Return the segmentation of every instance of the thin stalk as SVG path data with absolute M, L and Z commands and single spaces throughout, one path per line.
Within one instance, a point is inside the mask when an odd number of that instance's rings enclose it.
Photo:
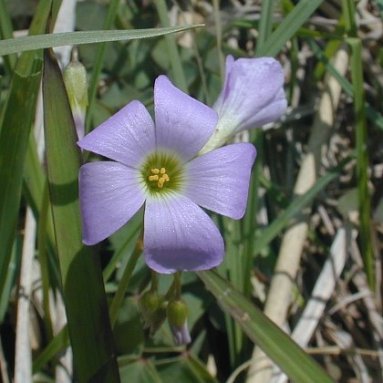
M 269 36 L 271 35 L 273 23 L 273 11 L 275 4 L 275 0 L 270 0 L 268 1 L 263 1 L 262 4 L 259 24 L 258 31 L 259 35 L 257 41 L 256 52 L 257 56 L 259 52 L 261 52 Z
M 361 252 L 363 256 L 365 269 L 370 288 L 374 291 L 375 284 L 374 265 L 374 254 L 372 245 L 371 230 L 371 199 L 368 188 L 368 174 L 369 164 L 367 146 L 366 111 L 365 110 L 365 97 L 363 85 L 362 46 L 361 40 L 357 38 L 352 38 L 348 40 L 352 51 L 351 59 L 351 72 L 354 91 L 354 113 L 356 121 L 355 125 L 357 161 L 358 196 L 359 204 L 360 230 L 360 240 Z
M 11 19 L 7 10 L 4 0 L 0 0 L 0 31 L 2 39 L 9 39 L 13 37 L 13 29 Z M 5 68 L 10 75 L 12 72 L 12 68 L 15 68 L 17 57 L 14 53 L 13 55 L 5 56 L 4 60 Z
M 263 151 L 264 140 L 263 139 L 264 135 L 262 131 L 256 131 L 251 133 L 251 135 L 254 139 L 257 150 L 257 158 L 251 179 L 247 207 L 245 216 L 242 222 L 244 243 L 243 256 L 243 293 L 249 298 L 251 291 L 251 273 L 253 268 L 254 254 L 254 233 L 257 227 L 256 216 L 259 206 L 259 202 L 258 193 L 260 185 L 260 175 L 262 175 Z
M 347 41 L 351 48 L 351 72 L 354 101 L 355 128 L 356 142 L 357 162 L 356 166 L 358 185 L 359 216 L 360 222 L 360 242 L 361 252 L 363 256 L 365 270 L 370 288 L 374 291 L 375 284 L 374 263 L 374 254 L 372 245 L 371 226 L 371 199 L 368 188 L 368 174 L 369 164 L 367 146 L 367 139 L 366 116 L 362 55 L 362 45 L 361 41 L 357 36 L 357 27 L 355 17 L 355 8 L 353 0 L 342 0 L 342 7 L 345 23 L 346 32 L 350 37 Z
M 213 10 L 215 29 L 216 35 L 216 39 L 218 54 L 220 73 L 222 80 L 224 77 L 224 59 L 222 51 L 222 27 L 220 15 L 220 0 L 213 0 Z
M 111 276 L 113 273 L 116 267 L 116 265 L 120 260 L 126 253 L 126 249 L 129 244 L 132 240 L 138 233 L 141 227 L 141 225 L 137 225 L 137 226 L 127 238 L 124 243 L 118 251 L 114 253 L 113 257 L 105 268 L 103 272 L 103 276 L 104 282 L 108 281 Z
M 96 54 L 95 63 L 92 74 L 89 84 L 88 103 L 88 108 L 86 116 L 85 127 L 85 133 L 89 132 L 90 128 L 91 120 L 95 103 L 98 81 L 102 68 L 104 61 L 105 54 L 106 48 L 106 43 L 100 43 Z M 102 29 L 110 29 L 114 22 L 116 17 L 119 4 L 119 0 L 111 0 L 106 18 Z
M 186 92 L 188 90 L 186 78 L 183 69 L 181 60 L 176 42 L 175 36 L 165 36 L 165 41 L 166 39 L 170 59 L 173 78 L 177 86 L 182 90 Z M 165 0 L 156 0 L 155 3 L 162 27 L 169 27 L 170 23 L 167 6 Z
M 130 279 L 139 258 L 142 253 L 141 245 L 138 245 L 133 253 L 130 258 L 123 273 L 122 277 L 119 283 L 118 288 L 111 304 L 110 309 L 110 316 L 112 327 L 113 327 L 117 319 L 118 315 L 118 311 L 121 306 L 125 296 L 125 294 L 129 285 Z
M 180 299 L 181 295 L 181 277 L 182 273 L 180 272 L 178 272 L 174 274 L 174 276 L 173 281 L 166 294 L 165 295 L 165 300 L 167 300 L 176 299 L 174 300 Z

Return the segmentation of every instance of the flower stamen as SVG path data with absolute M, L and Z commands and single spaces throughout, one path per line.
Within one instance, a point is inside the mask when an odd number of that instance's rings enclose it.
M 151 181 L 156 181 L 157 183 L 157 187 L 161 189 L 162 189 L 165 183 L 170 181 L 170 179 L 167 173 L 166 174 L 166 169 L 162 167 L 163 168 L 157 169 L 159 168 L 154 168 L 150 169 L 150 172 L 153 174 L 148 176 L 148 180 Z

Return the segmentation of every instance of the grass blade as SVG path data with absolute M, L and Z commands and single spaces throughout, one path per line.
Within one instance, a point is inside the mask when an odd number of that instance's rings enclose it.
M 300 0 L 294 8 L 284 19 L 278 27 L 258 50 L 257 55 L 260 56 L 275 56 L 282 49 L 284 45 L 298 30 L 321 4 L 324 0 Z
M 1 122 L 0 137 L 0 177 L 2 184 L 0 192 L 0 291 L 3 291 L 11 255 L 11 251 L 16 230 L 18 218 L 22 184 L 23 170 L 28 141 L 35 114 L 35 108 L 41 75 L 41 67 L 42 61 L 40 56 L 33 53 L 27 53 L 20 56 L 14 72 L 8 97 L 7 102 Z M 30 33 L 42 33 L 45 29 L 51 5 L 51 0 L 43 0 L 39 4 L 30 28 Z
M 86 134 L 90 129 L 91 118 L 92 119 L 96 96 L 98 83 L 100 74 L 102 70 L 106 48 L 106 42 L 98 46 L 91 78 L 89 83 L 88 98 L 88 106 L 85 124 Z M 108 7 L 108 11 L 103 27 L 103 29 L 107 30 L 111 28 L 116 17 L 117 12 L 119 4 L 119 0 L 112 0 Z
M 13 78 L 9 97 L 3 120 L 0 138 L 0 177 L 2 184 L 0 192 L 0 291 L 3 290 L 12 248 L 13 241 L 16 230 L 21 192 L 24 161 L 28 143 L 29 133 L 32 125 L 40 78 L 41 73 L 37 70 L 26 75 L 15 72 Z
M 266 42 L 272 31 L 273 21 L 273 11 L 275 4 L 275 0 L 266 1 L 262 2 L 261 12 L 260 16 L 259 25 L 259 33 L 257 41 L 256 52 L 261 52 Z
M 187 92 L 187 83 L 185 75 L 183 69 L 177 45 L 174 36 L 165 36 L 166 40 L 171 63 L 172 71 L 175 83 L 181 90 Z M 155 3 L 160 20 L 162 25 L 169 28 L 170 22 L 167 8 L 165 0 L 157 0 Z
M 2 39 L 8 39 L 12 38 L 13 34 L 13 30 L 11 20 L 7 11 L 5 0 L 0 0 L 0 35 Z M 15 55 L 11 55 L 7 57 L 6 57 L 4 61 L 6 69 L 7 69 L 8 73 L 11 73 L 12 69 L 16 65 L 16 61 L 17 59 Z
M 362 58 L 362 44 L 360 38 L 350 38 L 348 41 L 351 48 L 351 71 L 354 94 L 354 111 L 356 123 L 356 141 L 358 194 L 359 206 L 360 228 L 360 240 L 361 252 L 363 255 L 365 269 L 370 288 L 374 291 L 375 287 L 374 266 L 374 255 L 372 246 L 371 229 L 371 200 L 368 188 L 369 176 L 368 177 L 369 168 L 368 153 L 366 149 L 367 145 L 366 115 L 364 89 Z
M 48 34 L 41 35 L 20 37 L 12 39 L 8 39 L 0 41 L 0 56 L 21 52 L 68 45 L 75 45 L 97 43 L 112 41 L 126 41 L 134 39 L 139 39 L 157 37 L 172 33 L 183 31 L 201 26 L 202 25 L 195 25 L 193 26 L 186 26 L 162 28 L 156 28 L 133 30 L 88 31 L 72 32 Z
M 222 278 L 214 271 L 196 272 L 207 288 L 216 298 L 222 309 L 233 317 L 249 337 L 255 343 L 296 383 L 330 383 L 332 381 L 316 362 L 311 358 L 293 341 L 255 306 L 240 293 L 230 286 L 229 282 Z
M 83 247 L 81 237 L 81 228 L 77 178 L 80 165 L 80 152 L 76 144 L 76 133 L 61 73 L 56 60 L 46 52 L 44 63 L 43 89 L 44 121 L 49 188 L 51 199 L 57 250 L 60 264 L 65 302 L 68 320 L 68 326 L 74 357 L 74 364 L 80 382 L 98 381 L 119 382 L 118 368 L 113 345 L 113 340 L 109 318 L 100 265 L 90 248 Z

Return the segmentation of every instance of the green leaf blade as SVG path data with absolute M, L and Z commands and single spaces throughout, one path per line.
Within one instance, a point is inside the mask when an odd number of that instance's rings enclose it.
M 193 28 L 200 27 L 201 25 L 187 26 L 161 28 L 156 28 L 132 30 L 111 30 L 71 32 L 19 37 L 20 38 L 8 39 L 0 41 L 0 56 L 21 52 L 68 45 L 75 45 L 96 43 L 116 41 L 126 41 L 136 39 L 150 38 L 157 37 L 172 33 L 181 32 Z
M 8 268 L 14 236 L 16 231 L 21 193 L 22 182 L 25 154 L 27 150 L 29 135 L 31 129 L 37 97 L 39 84 L 41 75 L 40 71 L 35 71 L 26 76 L 15 72 L 12 82 L 9 96 L 2 123 L 0 138 L 0 177 L 2 184 L 0 192 L 0 292 L 3 289 Z
M 260 49 L 257 50 L 257 56 L 273 56 L 277 55 L 287 41 L 294 36 L 294 35 L 298 30 L 307 20 L 321 4 L 324 0 L 300 0 L 294 8 L 284 19 L 278 27 L 262 45 Z
M 57 62 L 47 53 L 44 62 L 43 87 L 44 121 L 49 188 L 51 199 L 57 250 L 60 264 L 65 303 L 68 320 L 68 326 L 74 357 L 74 364 L 80 382 L 96 381 L 119 382 L 119 377 L 101 270 L 98 260 L 90 248 L 84 247 L 81 240 L 81 228 L 77 178 L 80 165 L 80 151 L 76 144 L 76 134 L 70 108 L 62 78 Z

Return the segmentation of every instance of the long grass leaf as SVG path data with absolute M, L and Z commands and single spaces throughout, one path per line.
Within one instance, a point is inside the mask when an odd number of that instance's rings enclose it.
M 300 0 L 294 8 L 284 19 L 275 31 L 271 35 L 257 52 L 257 56 L 275 56 L 282 49 L 285 44 L 298 30 L 321 4 L 324 0 Z
M 0 35 L 2 39 L 8 39 L 12 38 L 13 34 L 13 30 L 11 20 L 8 12 L 6 7 L 5 0 L 0 0 Z M 10 74 L 15 65 L 17 59 L 15 55 L 11 55 L 7 57 L 6 57 L 4 61 L 6 69 Z
M 0 138 L 0 178 L 2 184 L 0 188 L 0 289 L 1 292 L 3 289 L 11 253 L 12 246 L 17 224 L 22 182 L 24 160 L 27 149 L 29 133 L 32 125 L 40 77 L 40 73 L 38 70 L 25 76 L 15 72 L 12 82 L 11 90 L 3 120 Z
M 252 341 L 256 343 L 295 383 L 329 383 L 333 382 L 317 363 L 311 358 L 293 341 L 280 329 L 260 310 L 241 294 L 232 287 L 228 282 L 213 271 L 196 272 L 207 288 L 216 298 L 221 307 L 225 312 L 230 314 L 242 328 Z
M 99 44 L 95 58 L 94 64 L 91 77 L 89 82 L 88 99 L 88 106 L 85 125 L 86 133 L 90 131 L 90 125 L 93 115 L 93 110 L 95 103 L 97 88 L 98 83 L 104 60 L 106 48 L 106 43 L 101 43 L 103 44 Z M 109 5 L 107 15 L 104 22 L 103 29 L 107 30 L 111 28 L 116 17 L 117 12 L 119 4 L 119 0 L 112 0 Z
M 74 124 L 61 73 L 56 60 L 50 54 L 46 53 L 44 62 L 43 85 L 44 125 L 45 131 L 47 164 L 50 195 L 51 199 L 57 250 L 60 264 L 64 297 L 68 320 L 68 326 L 77 375 L 80 382 L 98 381 L 119 382 L 118 370 L 102 277 L 101 269 L 98 260 L 90 249 L 82 245 L 80 215 L 77 180 L 80 163 L 80 152 L 76 144 L 76 136 Z
M 135 30 L 86 31 L 59 33 L 20 37 L 12 39 L 8 39 L 0 41 L 0 56 L 9 54 L 46 48 L 63 46 L 68 45 L 75 45 L 97 43 L 112 41 L 126 41 L 134 39 L 139 39 L 157 37 L 172 33 L 183 31 L 201 26 L 202 25 L 195 25 L 193 26 L 186 26 L 162 28 L 155 28 Z
M 355 127 L 356 131 L 357 172 L 360 227 L 360 240 L 361 252 L 363 255 L 365 270 L 370 287 L 373 291 L 375 287 L 374 266 L 374 257 L 372 245 L 371 228 L 371 200 L 368 188 L 369 177 L 368 176 L 369 168 L 368 153 L 366 149 L 367 139 L 365 101 L 363 75 L 362 56 L 362 44 L 360 38 L 348 38 L 351 49 L 351 71 L 354 96 L 354 113 L 356 121 Z
M 13 75 L 6 105 L 2 116 L 0 134 L 0 177 L 1 181 L 0 196 L 0 291 L 2 291 L 6 282 L 6 277 L 11 256 L 11 252 L 17 225 L 22 184 L 24 162 L 27 149 L 29 136 L 34 118 L 38 91 L 41 75 L 41 67 L 42 61 L 38 54 L 28 52 L 20 56 Z M 38 6 L 30 28 L 30 33 L 42 33 L 45 29 L 48 18 L 51 0 L 42 0 Z
M 176 85 L 181 89 L 186 92 L 188 88 L 187 87 L 187 83 L 177 45 L 174 36 L 166 36 L 165 38 L 167 43 L 173 77 Z M 167 28 L 170 28 L 170 22 L 167 8 L 165 0 L 156 0 L 155 3 L 160 20 L 162 25 Z
M 275 0 L 266 1 L 262 2 L 261 11 L 258 30 L 258 36 L 256 49 L 256 53 L 261 52 L 263 48 L 265 43 L 270 35 L 272 31 L 273 21 L 273 12 L 275 4 Z

